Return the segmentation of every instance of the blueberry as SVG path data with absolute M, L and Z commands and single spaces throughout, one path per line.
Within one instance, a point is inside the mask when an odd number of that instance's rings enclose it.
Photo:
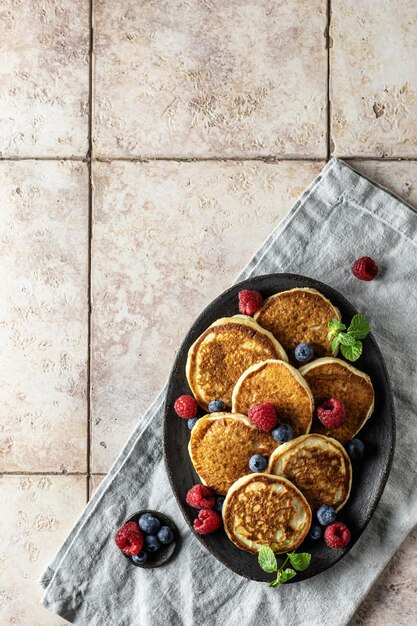
M 323 527 L 318 524 L 313 524 L 310 529 L 309 535 L 312 540 L 319 540 L 323 535 Z
M 171 528 L 167 526 L 162 526 L 159 530 L 157 534 L 157 537 L 161 544 L 169 544 L 173 541 L 174 537 L 174 534 Z
M 157 535 L 150 534 L 145 536 L 145 540 L 146 548 L 148 552 L 152 553 L 156 551 L 160 548 L 161 544 L 160 540 L 158 539 Z
M 151 535 L 155 533 L 159 530 L 160 526 L 160 521 L 149 513 L 144 513 L 139 519 L 139 527 L 146 533 Z
M 267 465 L 267 459 L 261 455 L 259 454 L 255 454 L 250 458 L 249 463 L 249 468 L 250 468 L 252 472 L 262 472 L 266 469 Z
M 192 430 L 196 423 L 198 419 L 196 416 L 195 418 L 191 418 L 187 420 L 187 425 L 190 431 L 191 430 Z
M 298 362 L 305 363 L 311 360 L 314 354 L 313 349 L 310 344 L 302 343 L 297 345 L 294 351 L 295 358 Z
M 346 443 L 346 449 L 349 456 L 352 461 L 356 461 L 360 460 L 363 456 L 365 447 L 362 441 L 355 438 Z
M 147 562 L 148 558 L 148 553 L 144 550 L 143 550 L 136 555 L 132 555 L 131 558 L 134 564 L 137 565 L 142 565 Z
M 336 518 L 336 510 L 331 505 L 322 504 L 317 511 L 317 518 L 320 524 L 326 526 L 335 522 Z
M 288 441 L 292 438 L 293 434 L 293 428 L 288 424 L 284 423 L 280 424 L 270 432 L 272 436 L 277 442 L 283 443 Z
M 216 500 L 215 504 L 214 509 L 220 512 L 222 512 L 223 505 L 225 498 L 224 496 L 216 496 Z
M 214 400 L 209 403 L 208 408 L 209 413 L 220 412 L 225 411 L 227 407 L 226 406 L 224 402 L 220 400 Z

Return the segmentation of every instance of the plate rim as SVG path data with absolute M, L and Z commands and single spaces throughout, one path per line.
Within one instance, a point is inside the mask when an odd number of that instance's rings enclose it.
M 256 281 L 260 282 L 276 278 L 298 282 L 311 283 L 304 285 L 310 288 L 324 289 L 335 294 L 336 299 L 342 302 L 345 308 L 357 313 L 357 310 L 344 295 L 332 287 L 317 279 L 303 275 L 284 272 L 271 272 L 273 273 L 252 276 L 236 282 L 207 304 L 189 327 L 179 347 L 169 374 L 165 398 L 163 405 L 163 447 L 164 465 L 173 494 L 187 525 L 195 536 L 196 535 L 184 504 L 178 496 L 168 459 L 168 413 L 170 409 L 168 405 L 168 398 L 174 384 L 174 375 L 180 354 L 193 328 L 208 314 L 209 310 L 226 296 L 237 289 L 254 288 L 252 284 Z M 396 425 L 394 399 L 391 382 L 383 355 L 372 332 L 366 337 L 371 341 L 380 361 L 387 386 L 387 396 L 389 400 L 388 414 L 390 418 L 389 427 L 391 434 L 388 451 L 388 460 L 382 474 L 382 479 L 376 492 L 369 516 L 359 535 L 343 549 L 334 561 L 319 571 L 302 580 L 293 579 L 287 582 L 292 584 L 301 583 L 323 573 L 338 563 L 353 547 L 362 536 L 372 518 L 379 503 L 387 482 L 392 466 L 396 442 Z M 212 556 L 228 569 L 248 580 L 258 582 L 264 582 L 264 579 L 249 576 L 237 567 L 231 567 L 221 554 L 212 548 L 210 543 L 204 535 L 197 535 L 197 539 Z

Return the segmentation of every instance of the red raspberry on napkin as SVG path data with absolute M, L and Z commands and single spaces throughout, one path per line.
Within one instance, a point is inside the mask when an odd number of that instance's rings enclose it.
M 364 256 L 356 260 L 352 267 L 352 271 L 355 276 L 360 280 L 366 281 L 370 281 L 374 279 L 378 273 L 378 267 L 375 262 L 371 257 Z

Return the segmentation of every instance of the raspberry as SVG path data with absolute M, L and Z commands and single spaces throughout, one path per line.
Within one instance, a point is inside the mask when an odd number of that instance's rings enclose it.
M 327 429 L 332 430 L 341 426 L 346 419 L 346 411 L 342 402 L 335 398 L 330 398 L 317 407 L 317 416 L 320 421 Z
M 200 509 L 210 509 L 214 507 L 216 500 L 214 491 L 210 488 L 204 485 L 200 484 L 196 484 L 187 492 L 186 499 L 187 504 L 195 508 Z
M 136 555 L 142 550 L 144 543 L 144 537 L 136 522 L 131 521 L 127 523 L 119 529 L 115 537 L 116 544 L 123 553 L 129 555 Z
M 191 419 L 195 417 L 197 413 L 198 407 L 196 400 L 192 396 L 188 395 L 182 395 L 176 400 L 174 405 L 174 409 L 178 416 L 184 419 Z
M 198 517 L 194 521 L 193 525 L 194 529 L 197 534 L 204 535 L 212 533 L 219 529 L 222 525 L 222 518 L 218 513 L 213 510 L 200 510 Z
M 330 548 L 337 549 L 345 547 L 349 543 L 351 536 L 350 530 L 348 528 L 345 523 L 338 521 L 340 522 L 335 522 L 326 527 L 324 534 L 324 538 L 326 543 Z
M 360 258 L 355 261 L 352 267 L 352 271 L 355 276 L 359 279 L 365 281 L 370 281 L 374 279 L 378 273 L 378 267 L 374 261 L 371 257 L 364 256 Z
M 277 423 L 277 418 L 276 411 L 274 407 L 271 403 L 264 403 L 262 404 L 255 404 L 250 407 L 248 414 L 249 418 L 255 426 L 261 430 L 266 431 L 270 431 L 276 427 Z
M 245 315 L 251 316 L 261 307 L 263 303 L 263 299 L 260 293 L 256 291 L 248 290 L 243 290 L 238 293 L 239 303 L 239 312 Z

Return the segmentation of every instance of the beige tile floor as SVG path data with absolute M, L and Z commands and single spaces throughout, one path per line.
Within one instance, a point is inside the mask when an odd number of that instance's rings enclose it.
M 0 367 L 0 482 L 2 513 L 0 517 L 0 625 L 45 626 L 65 623 L 39 607 L 38 576 L 62 541 L 141 414 L 166 377 L 182 336 L 201 308 L 227 286 L 332 153 L 349 159 L 358 170 L 386 185 L 417 208 L 417 4 L 412 0 L 382 1 L 377 7 L 368 0 L 291 0 L 229 0 L 145 1 L 141 0 L 0 0 L 0 205 L 3 211 L 0 226 Z M 398 551 L 355 616 L 351 624 L 379 626 L 414 624 L 417 605 L 417 533 L 413 532 Z

